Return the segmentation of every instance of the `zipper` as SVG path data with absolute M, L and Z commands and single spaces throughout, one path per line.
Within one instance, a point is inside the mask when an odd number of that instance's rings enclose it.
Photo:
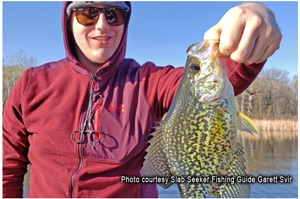
M 74 192 L 75 192 L 74 188 L 74 184 L 75 178 L 77 174 L 81 168 L 83 164 L 82 149 L 80 142 L 79 144 L 79 155 L 80 161 L 77 169 L 73 174 L 71 178 L 71 198 L 74 198 Z
M 88 111 L 90 110 L 90 118 L 92 115 L 92 111 L 93 110 L 89 109 L 92 103 L 93 98 L 92 98 L 94 90 L 94 84 L 95 78 L 92 74 L 91 79 L 89 94 L 89 97 L 88 95 L 89 100 L 87 102 L 85 106 L 85 114 L 83 113 L 81 120 L 81 129 L 86 127 L 87 125 L 83 123 L 87 122 L 87 120 L 83 118 L 87 118 Z M 81 143 L 77 143 L 80 145 L 78 145 L 79 159 L 80 159 L 78 167 L 72 175 L 71 180 L 71 198 L 74 198 L 74 192 L 75 192 L 74 188 L 75 178 L 77 174 L 82 167 L 83 163 L 83 148 Z M 86 139 L 85 137 L 84 135 L 84 139 Z M 84 128 L 83 130 L 85 130 Z

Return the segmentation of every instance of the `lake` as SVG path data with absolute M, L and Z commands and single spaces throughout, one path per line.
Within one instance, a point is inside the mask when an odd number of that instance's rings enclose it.
M 251 198 L 298 198 L 298 132 L 271 132 L 267 131 L 265 132 L 260 132 L 260 136 L 251 134 L 244 132 L 239 132 L 238 142 L 241 143 L 244 148 L 244 157 L 247 161 L 245 163 L 247 174 L 253 176 L 258 180 L 258 177 L 271 177 L 273 178 L 278 177 L 278 183 L 251 183 Z M 164 189 L 158 186 L 159 198 L 181 198 L 177 186 L 178 185 L 172 185 L 169 189 Z M 28 195 L 29 187 L 28 181 L 29 179 L 28 173 L 25 177 L 24 188 L 24 197 Z M 291 177 L 291 183 L 279 183 L 280 176 Z

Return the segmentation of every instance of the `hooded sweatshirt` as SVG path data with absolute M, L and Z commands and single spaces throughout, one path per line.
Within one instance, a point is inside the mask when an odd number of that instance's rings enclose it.
M 28 197 L 61 197 L 92 197 L 96 198 L 123 197 L 158 197 L 156 185 L 138 182 L 128 183 L 122 181 L 122 177 L 136 177 L 141 178 L 140 171 L 143 164 L 147 142 L 155 124 L 168 110 L 179 84 L 184 69 L 183 67 L 175 68 L 171 66 L 159 67 L 150 62 L 140 65 L 132 59 L 125 59 L 127 32 L 130 14 L 125 23 L 123 36 L 121 42 L 113 56 L 102 66 L 94 77 L 74 56 L 74 41 L 67 29 L 67 22 L 66 9 L 69 2 L 63 2 L 62 24 L 66 58 L 37 67 L 27 69 L 12 89 L 3 110 L 3 197 L 22 197 L 23 191 L 23 179 L 26 172 L 27 164 L 31 163 L 30 172 L 30 189 Z M 255 78 L 263 67 L 263 63 L 250 65 L 239 64 L 227 59 L 222 59 L 227 68 L 227 73 L 237 95 L 247 88 Z M 93 113 L 91 129 L 99 130 L 101 136 L 100 141 L 93 146 L 89 139 L 89 134 L 84 132 L 82 142 L 76 143 L 72 142 L 70 137 L 72 132 L 83 128 L 91 89 L 93 93 L 92 106 Z M 75 133 L 73 138 L 79 140 L 79 133 Z M 91 139 L 96 140 L 98 135 L 92 134 Z M 131 4 L 127 2 L 131 9 Z

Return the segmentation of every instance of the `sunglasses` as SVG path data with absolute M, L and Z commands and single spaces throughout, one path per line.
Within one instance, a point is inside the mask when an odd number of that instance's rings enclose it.
M 82 25 L 87 26 L 95 25 L 97 22 L 99 18 L 101 12 L 104 13 L 107 23 L 112 26 L 117 26 L 121 25 L 126 21 L 127 15 L 129 11 L 127 9 L 116 7 L 99 8 L 97 7 L 79 7 L 71 9 L 76 13 L 76 18 L 78 22 Z

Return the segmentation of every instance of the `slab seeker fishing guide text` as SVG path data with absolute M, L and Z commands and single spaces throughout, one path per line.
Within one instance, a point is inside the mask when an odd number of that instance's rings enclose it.
M 128 183 L 162 183 L 167 184 L 171 182 L 172 183 L 228 183 L 232 184 L 237 183 L 256 183 L 254 182 L 263 183 L 291 183 L 292 181 L 292 177 L 290 176 L 286 176 L 280 175 L 282 176 L 239 176 L 235 177 L 221 176 L 200 177 L 194 176 L 186 176 L 184 177 L 180 176 L 162 177 L 158 176 L 146 177 L 142 177 L 140 178 L 136 176 L 131 177 L 127 176 L 121 176 L 121 182 Z

